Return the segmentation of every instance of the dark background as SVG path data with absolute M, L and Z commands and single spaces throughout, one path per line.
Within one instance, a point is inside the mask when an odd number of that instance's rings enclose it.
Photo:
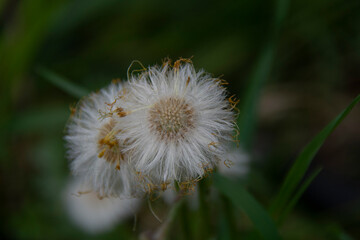
M 23 239 L 74 239 L 87 236 L 71 224 L 63 208 L 61 195 L 69 174 L 63 141 L 64 127 L 70 113 L 68 106 L 78 100 L 41 75 L 39 69 L 47 69 L 91 91 L 104 87 L 114 78 L 126 78 L 127 70 L 132 60 L 139 60 L 146 66 L 160 63 L 163 58 L 193 57 L 194 65 L 225 79 L 230 83 L 230 91 L 238 96 L 241 105 L 252 79 L 259 73 L 262 79 L 256 107 L 257 127 L 247 148 L 250 152 L 252 170 L 248 177 L 248 188 L 266 207 L 278 189 L 287 171 L 303 146 L 332 119 L 345 108 L 360 91 L 360 2 L 356 0 L 304 0 L 282 1 L 210 1 L 167 1 L 161 0 L 141 1 L 89 0 L 1 0 L 0 5 L 0 85 L 1 90 L 0 145 L 1 166 L 0 175 L 0 238 Z M 280 230 L 285 239 L 345 239 L 346 235 L 360 239 L 360 108 L 356 108 L 327 140 L 310 167 L 322 166 L 323 170 L 306 192 L 299 204 Z M 155 220 L 145 216 L 137 232 L 131 233 L 131 220 L 108 234 L 91 238 L 116 239 L 125 234 L 136 236 L 142 231 L 158 227 L 145 222 Z M 276 13 L 287 8 L 278 23 Z M 271 52 L 263 65 L 259 64 L 270 48 Z M 143 215 L 148 215 L 148 209 L 143 207 Z M 243 108 L 240 114 L 248 114 Z

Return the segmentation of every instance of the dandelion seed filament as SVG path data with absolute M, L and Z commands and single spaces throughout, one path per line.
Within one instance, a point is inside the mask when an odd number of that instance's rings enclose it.
M 124 159 L 123 158 L 123 155 L 120 148 L 119 141 L 116 139 L 115 134 L 119 132 L 119 131 L 114 130 L 115 122 L 114 120 L 111 120 L 102 127 L 100 131 L 98 145 L 98 150 L 99 152 L 98 157 L 100 158 L 104 158 L 107 162 L 112 163 L 110 164 L 116 163 L 116 169 L 120 170 L 120 160 Z

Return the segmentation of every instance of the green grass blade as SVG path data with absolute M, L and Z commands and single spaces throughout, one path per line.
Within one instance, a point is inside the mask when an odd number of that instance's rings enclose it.
M 218 224 L 217 239 L 228 240 L 234 239 L 232 235 L 231 234 L 231 230 L 227 219 L 222 212 L 221 214 L 220 212 L 219 221 L 218 219 Z
M 210 207 L 209 203 L 207 200 L 207 191 L 209 188 L 208 183 L 209 185 L 208 181 L 204 180 L 206 181 L 200 181 L 198 185 L 198 195 L 199 207 L 198 211 L 200 219 L 199 224 L 199 230 L 201 230 L 197 233 L 200 234 L 195 237 L 198 239 L 207 239 L 210 237 L 212 229 L 211 226 L 210 222 L 211 216 L 209 211 Z
M 304 182 L 301 186 L 299 190 L 296 192 L 295 196 L 291 199 L 290 203 L 286 206 L 279 218 L 279 224 L 281 224 L 292 210 L 297 203 L 300 198 L 312 182 L 318 175 L 321 171 L 323 169 L 319 168 L 313 172 Z
M 292 167 L 288 173 L 282 186 L 279 192 L 270 208 L 270 212 L 274 215 L 278 215 L 281 210 L 286 206 L 290 200 L 293 194 L 299 183 L 303 177 L 314 157 L 326 139 L 335 129 L 350 112 L 355 105 L 360 101 L 360 95 L 358 95 L 342 113 L 341 113 L 332 121 L 316 136 L 313 139 L 304 149 L 300 154 L 296 160 Z
M 273 28 L 274 34 L 274 38 L 277 38 L 280 32 L 282 25 L 283 27 L 283 22 L 284 22 L 289 8 L 290 2 L 289 0 L 278 0 L 276 3 L 276 12 L 274 22 L 274 30 Z
M 238 124 L 241 133 L 239 137 L 240 142 L 244 149 L 248 150 L 251 146 L 251 144 L 254 134 L 256 122 L 256 111 L 262 87 L 267 78 L 270 73 L 274 52 L 274 48 L 272 44 L 266 47 L 261 55 L 255 68 L 252 76 L 250 77 L 249 86 L 246 92 L 243 100 L 243 104 L 240 109 L 241 111 Z
M 64 105 L 56 106 L 54 105 L 50 108 L 43 108 L 39 109 L 33 108 L 28 111 L 17 114 L 9 122 L 6 127 L 11 130 L 12 134 L 23 134 L 46 133 L 51 133 L 61 130 L 68 119 L 70 114 L 70 110 L 68 106 Z
M 58 87 L 70 95 L 71 95 L 77 98 L 80 98 L 88 94 L 89 94 L 90 91 L 79 86 L 62 77 L 51 71 L 47 69 L 42 67 L 38 67 L 36 72 L 46 80 Z
M 1 15 L 4 14 L 3 11 L 6 1 L 7 0 L 0 0 L 0 15 L 2 17 Z
M 353 240 L 355 239 L 351 237 L 351 236 L 344 232 L 339 233 L 339 236 L 338 236 L 340 240 Z
M 269 77 L 271 72 L 276 49 L 278 36 L 286 15 L 289 5 L 289 0 L 277 0 L 275 6 L 275 15 L 272 33 L 269 39 L 261 53 L 250 77 L 247 89 L 242 100 L 241 101 L 242 103 L 240 107 L 241 113 L 239 117 L 238 125 L 241 132 L 239 139 L 242 146 L 245 150 L 250 150 L 253 139 L 256 126 L 256 112 L 258 103 L 263 86 Z
M 86 22 L 89 21 L 107 11 L 118 4 L 121 4 L 121 1 L 113 0 L 104 0 L 100 1 L 96 0 L 79 0 L 75 1 L 69 1 L 64 4 L 62 8 L 56 13 L 54 23 L 50 30 L 52 35 L 58 36 L 62 36 L 65 34 L 67 34 Z M 73 11 L 78 14 L 67 14 Z
M 155 234 L 157 239 L 170 239 L 171 234 L 172 234 L 175 222 L 175 220 L 179 217 L 180 213 L 183 209 L 182 207 L 184 203 L 184 198 L 181 199 L 173 205 L 168 215 L 166 220 L 162 224 Z
M 271 218 L 261 205 L 240 185 L 233 182 L 218 174 L 214 174 L 214 181 L 215 185 L 220 192 L 230 199 L 231 202 L 237 207 L 244 211 L 246 215 L 250 218 L 256 228 L 264 239 L 281 239 L 276 228 L 275 224 Z
M 236 223 L 235 214 L 233 210 L 233 206 L 229 200 L 229 199 L 222 195 L 221 195 L 219 200 L 220 206 L 220 210 L 219 212 L 217 238 L 218 239 L 226 240 L 235 239 L 237 235 L 236 228 L 237 230 Z

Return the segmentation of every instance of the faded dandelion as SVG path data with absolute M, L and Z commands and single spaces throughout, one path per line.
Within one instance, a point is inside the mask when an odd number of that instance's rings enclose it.
M 125 143 L 124 139 L 120 140 L 117 136 L 121 136 L 121 129 L 117 128 L 115 121 L 111 116 L 105 116 L 108 111 L 113 109 L 114 102 L 120 105 L 121 100 L 119 97 L 124 90 L 123 86 L 120 82 L 111 84 L 97 93 L 93 93 L 89 96 L 82 99 L 75 110 L 73 115 L 67 125 L 67 134 L 65 137 L 68 157 L 71 161 L 71 169 L 74 175 L 79 176 L 101 197 L 128 195 L 135 195 L 139 190 L 132 185 L 136 184 L 134 170 L 127 162 L 123 150 Z
M 95 234 L 108 231 L 114 228 L 119 223 L 133 216 L 138 210 L 141 203 L 141 199 L 111 198 L 99 198 L 97 194 L 91 190 L 90 186 L 85 184 L 79 179 L 71 179 L 68 184 L 64 192 L 64 202 L 68 214 L 73 223 L 83 230 L 91 234 Z

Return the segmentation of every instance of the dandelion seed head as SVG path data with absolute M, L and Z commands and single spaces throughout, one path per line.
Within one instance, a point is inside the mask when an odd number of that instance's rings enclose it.
M 196 71 L 190 60 L 181 59 L 171 66 L 169 61 L 160 66 L 152 66 L 138 74 L 131 75 L 129 81 L 129 95 L 121 107 L 127 116 L 114 116 L 124 120 L 116 122 L 118 128 L 124 132 L 117 135 L 120 140 L 126 137 L 129 141 L 124 151 L 129 154 L 129 160 L 134 166 L 136 171 L 151 179 L 155 189 L 161 189 L 161 183 L 178 181 L 181 186 L 188 186 L 192 189 L 198 180 L 205 176 L 215 167 L 226 151 L 226 143 L 232 140 L 235 115 L 227 97 L 227 91 L 218 79 L 213 77 L 202 70 Z
M 70 180 L 64 191 L 64 201 L 67 212 L 72 222 L 85 232 L 92 234 L 97 234 L 103 232 L 109 231 L 115 227 L 119 223 L 133 216 L 139 209 L 141 201 L 140 199 L 117 198 L 101 198 L 96 192 L 92 191 L 91 186 L 83 183 L 81 179 L 77 178 Z
M 78 105 L 74 115 L 67 124 L 67 133 L 65 137 L 68 157 L 71 161 L 70 165 L 72 172 L 75 176 L 81 176 L 83 181 L 90 186 L 93 191 L 97 193 L 102 197 L 125 195 L 138 195 L 138 189 L 133 185 L 136 185 L 135 176 L 132 166 L 128 164 L 123 149 L 126 141 L 117 137 L 121 134 L 121 129 L 118 129 L 112 114 L 115 109 L 113 105 L 116 102 L 121 105 L 121 100 L 119 97 L 124 88 L 122 84 L 117 82 L 111 84 L 107 87 L 102 89 L 97 93 L 93 93 L 82 99 Z
M 227 151 L 228 142 L 233 140 L 235 114 L 234 110 L 238 101 L 232 96 L 228 99 L 228 92 L 224 86 L 227 82 L 214 77 L 202 70 L 196 70 L 190 60 L 182 58 L 171 65 L 171 61 L 164 62 L 162 66 L 143 67 L 140 72 L 135 70 L 136 74 L 129 75 L 125 88 L 121 82 L 115 81 L 107 87 L 83 99 L 72 112 L 71 119 L 67 125 L 67 134 L 65 138 L 68 149 L 67 153 L 71 163 L 71 169 L 74 174 L 81 177 L 86 184 L 101 197 L 117 196 L 126 194 L 139 197 L 145 193 L 152 195 L 158 191 L 165 191 L 171 183 L 177 182 L 180 191 L 186 194 L 193 192 L 198 181 L 210 174 L 219 162 L 225 161 L 224 157 Z
M 116 163 L 123 160 L 124 157 L 121 149 L 122 147 L 119 142 L 115 135 L 120 132 L 120 130 L 116 130 L 115 127 L 115 121 L 111 118 L 107 123 L 103 124 L 103 126 L 99 129 L 98 144 L 98 153 L 99 151 L 98 157 L 103 158 L 111 164 Z

